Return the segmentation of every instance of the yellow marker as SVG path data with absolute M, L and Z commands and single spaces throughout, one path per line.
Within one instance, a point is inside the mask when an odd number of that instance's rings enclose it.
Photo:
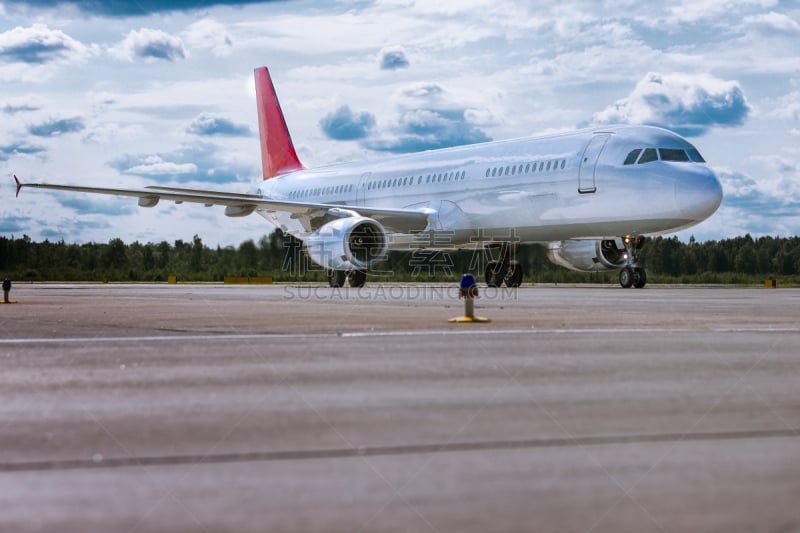
M 460 283 L 459 298 L 465 299 L 465 312 L 464 316 L 451 318 L 447 322 L 454 323 L 471 323 L 476 322 L 481 323 L 490 322 L 490 318 L 475 316 L 474 311 L 474 299 L 478 297 L 478 288 L 473 276 L 470 274 L 464 274 Z
M 11 300 L 10 297 L 11 281 L 8 279 L 4 279 L 2 286 L 4 296 L 2 304 L 10 304 L 17 303 L 16 300 Z

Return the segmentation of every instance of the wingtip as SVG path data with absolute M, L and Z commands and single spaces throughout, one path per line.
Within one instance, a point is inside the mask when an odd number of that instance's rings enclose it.
M 15 174 L 14 176 L 13 176 L 16 183 L 16 197 L 18 198 L 20 191 L 23 185 L 19 180 Z

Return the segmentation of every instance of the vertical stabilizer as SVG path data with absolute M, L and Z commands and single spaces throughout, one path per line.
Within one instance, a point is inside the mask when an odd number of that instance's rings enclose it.
M 267 68 L 263 67 L 255 69 L 255 79 L 262 162 L 263 178 L 265 180 L 280 174 L 304 168 L 298 158 L 294 147 Z

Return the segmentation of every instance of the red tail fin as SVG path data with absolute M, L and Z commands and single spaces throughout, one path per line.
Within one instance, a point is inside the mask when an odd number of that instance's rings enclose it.
M 264 180 L 286 172 L 304 168 L 300 162 L 296 153 L 267 68 L 262 67 L 255 69 L 255 79 L 263 175 Z

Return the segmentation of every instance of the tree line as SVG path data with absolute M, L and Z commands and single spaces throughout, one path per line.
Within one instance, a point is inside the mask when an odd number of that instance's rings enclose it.
M 29 237 L 0 237 L 0 277 L 21 281 L 165 281 L 172 275 L 183 281 L 221 281 L 227 276 L 271 276 L 276 281 L 322 281 L 326 279 L 324 270 L 309 261 L 303 252 L 301 242 L 277 230 L 256 240 L 246 240 L 237 246 L 208 247 L 197 234 L 189 241 L 146 243 L 134 242 L 127 244 L 117 237 L 106 243 L 69 244 L 62 241 L 33 242 Z M 648 239 L 641 253 L 650 283 L 755 283 L 767 278 L 779 278 L 784 285 L 800 282 L 800 237 L 754 237 L 748 236 L 698 243 L 693 237 L 686 244 L 675 237 L 660 237 Z M 414 250 L 390 252 L 386 260 L 369 273 L 377 279 L 432 281 L 458 280 L 463 272 L 472 272 L 480 280 L 493 251 L 480 249 L 453 251 Z M 516 255 L 526 273 L 525 281 L 548 283 L 557 282 L 616 283 L 618 273 L 581 273 L 569 271 L 550 263 L 546 255 L 546 246 L 539 244 L 521 244 Z

